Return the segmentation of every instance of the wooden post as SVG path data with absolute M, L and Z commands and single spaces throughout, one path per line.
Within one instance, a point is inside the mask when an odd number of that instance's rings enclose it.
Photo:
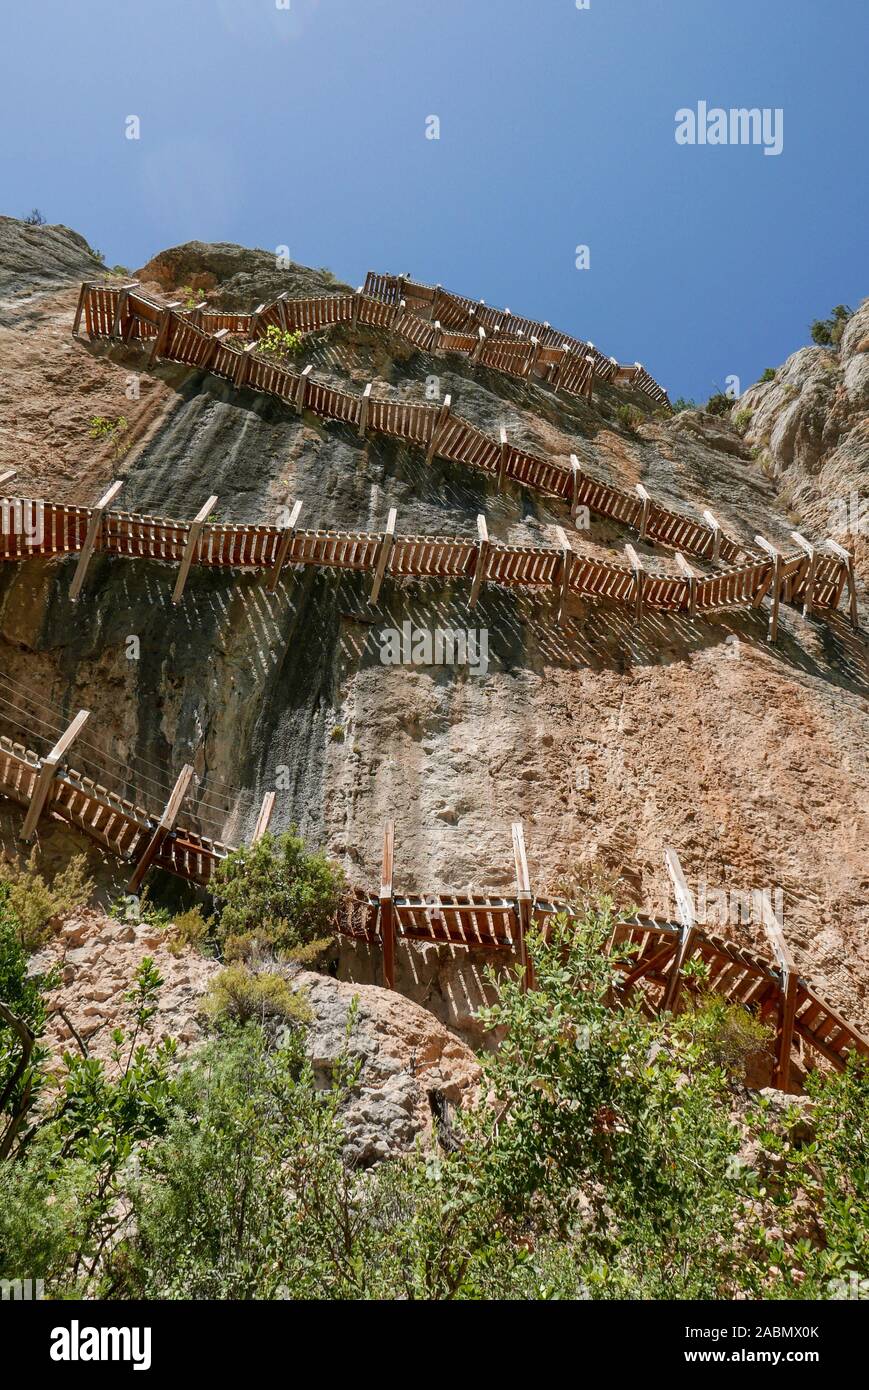
M 234 386 L 239 389 L 246 384 L 249 374 L 251 359 L 251 354 L 256 346 L 256 342 L 251 342 L 246 345 L 244 349 L 240 352 L 234 375 Z
M 517 917 L 520 961 L 524 972 L 524 989 L 529 989 L 534 987 L 533 962 L 527 949 L 527 935 L 532 925 L 533 913 L 533 895 L 531 891 L 522 823 L 518 822 L 512 824 L 512 834 L 516 880 L 517 898 Z
M 81 319 L 87 297 L 91 289 L 91 282 L 83 282 L 80 290 L 72 330 L 72 336 L 78 336 Z
M 451 395 L 446 395 L 438 411 L 433 424 L 432 433 L 426 456 L 426 465 L 430 465 L 437 451 L 438 444 L 449 418 L 451 406 Z
M 35 781 L 28 808 L 20 835 L 21 840 L 29 841 L 34 833 L 39 819 L 47 803 L 51 786 L 57 774 L 58 767 L 66 752 L 88 719 L 90 712 L 86 710 L 80 710 L 61 737 L 42 762 Z
M 471 356 L 471 360 L 475 362 L 479 362 L 486 340 L 486 330 L 481 326 L 477 329 L 478 337 L 478 341 L 473 350 Z
M 669 847 L 664 854 L 665 863 L 673 885 L 680 928 L 679 940 L 665 988 L 661 1006 L 662 1011 L 675 1012 L 681 984 L 681 973 L 694 945 L 696 930 L 692 897 L 687 887 L 677 853 Z
M 171 318 L 173 311 L 181 306 L 179 301 L 165 306 L 161 313 L 157 335 L 153 343 L 147 364 L 150 368 L 158 359 L 168 338 L 171 326 Z
M 394 821 L 390 820 L 384 824 L 382 873 L 379 897 L 379 923 L 383 960 L 383 979 L 385 989 L 395 989 L 395 935 L 394 892 Z
M 561 550 L 561 559 L 555 574 L 554 582 L 558 587 L 558 598 L 557 621 L 560 625 L 563 622 L 569 594 L 569 586 L 572 573 L 574 552 L 564 529 L 560 526 L 555 526 L 554 530 Z
M 281 323 L 281 327 L 284 332 L 288 332 L 288 321 L 286 304 L 287 294 L 285 290 L 277 297 L 276 304 Z
M 570 458 L 571 472 L 571 516 L 575 521 L 579 506 L 579 493 L 582 474 L 579 460 L 576 454 L 571 454 Z
M 697 575 L 682 553 L 677 551 L 675 557 L 677 565 L 688 582 L 688 611 L 690 618 L 696 616 L 696 589 Z
M 531 350 L 525 373 L 526 377 L 530 377 L 533 373 L 538 359 L 541 345 L 538 339 L 533 334 L 530 340 Z
M 403 298 L 399 298 L 396 302 L 390 321 L 390 331 L 395 331 L 397 326 L 404 314 L 406 307 L 406 303 Z
M 765 893 L 761 891 L 761 921 L 780 972 L 781 984 L 778 1006 L 774 1083 L 778 1089 L 787 1090 L 790 1084 L 791 1058 L 796 1008 L 796 995 L 798 980 L 796 967 L 782 930 Z
M 440 350 L 443 334 L 443 329 L 439 320 L 435 320 L 433 327 L 431 346 L 431 350 L 436 352 Z
M 591 355 L 586 353 L 585 360 L 589 365 L 589 369 L 585 385 L 585 395 L 588 400 L 592 399 L 594 375 L 595 358 Z
M 811 614 L 813 609 L 816 567 L 816 549 L 801 533 L 794 531 L 790 533 L 792 538 L 809 557 L 809 563 L 803 595 L 803 616 Z
M 276 796 L 275 791 L 269 791 L 264 796 L 253 834 L 251 843 L 255 844 L 261 839 L 268 829 L 273 812 Z
M 294 531 L 302 508 L 302 500 L 297 500 L 290 515 L 288 523 L 282 535 L 277 547 L 274 565 L 269 579 L 268 590 L 272 593 L 276 590 L 282 569 L 291 545 Z
M 649 510 L 651 499 L 649 494 L 642 484 L 638 483 L 635 486 L 635 490 L 642 503 L 642 507 L 638 535 L 640 540 L 645 540 L 647 532 Z
M 216 356 L 219 347 L 222 341 L 227 335 L 229 330 L 224 328 L 219 330 L 211 337 L 201 361 L 201 367 L 207 370 L 210 366 Z
M 642 616 L 644 584 L 646 576 L 642 563 L 634 548 L 630 544 L 626 544 L 625 549 L 628 560 L 634 572 L 635 596 L 635 602 L 634 613 L 635 621 L 639 621 Z
M 714 562 L 718 561 L 720 549 L 721 529 L 720 524 L 710 510 L 704 510 L 702 513 L 703 518 L 706 522 L 713 532 L 713 546 L 711 558 Z
M 70 601 L 75 602 L 81 589 L 90 559 L 101 531 L 104 513 L 124 484 L 122 480 L 115 480 L 91 513 L 85 539 L 69 590 Z
M 368 383 L 365 387 L 360 400 L 360 407 L 358 429 L 359 438 L 365 438 L 366 432 L 369 407 L 373 383 Z
M 469 602 L 469 607 L 474 608 L 478 600 L 482 584 L 490 546 L 486 520 L 484 514 L 477 514 L 478 541 L 471 592 Z
M 858 626 L 858 616 L 856 586 L 854 570 L 854 560 L 852 555 L 849 551 L 832 539 L 828 539 L 826 543 L 828 549 L 846 564 L 846 580 L 849 591 L 849 614 L 852 627 L 856 630 Z
M 174 828 L 181 806 L 187 794 L 193 774 L 192 765 L 185 765 L 179 775 L 161 818 L 137 863 L 128 884 L 128 893 L 137 895 L 141 885 L 153 861 L 170 831 Z
M 173 605 L 180 602 L 198 543 L 203 524 L 219 499 L 216 495 L 212 495 L 207 501 L 190 524 L 186 544 L 172 597 Z
M 353 294 L 353 303 L 351 323 L 352 328 L 356 330 L 358 323 L 358 317 L 360 301 L 363 294 L 363 287 L 359 286 Z
M 304 412 L 308 382 L 313 368 L 310 364 L 304 368 L 299 377 L 295 397 L 295 406 L 299 413 Z
M 265 307 L 265 303 L 261 303 L 256 309 L 251 316 L 248 331 L 252 338 L 258 336 L 259 322 L 260 317 Z
M 783 556 L 779 551 L 761 536 L 755 535 L 755 542 L 773 559 L 773 569 L 771 603 L 771 608 L 767 640 L 774 643 L 777 637 L 779 609 L 782 581 Z
M 498 484 L 499 490 L 503 490 L 506 484 L 507 472 L 507 466 L 509 447 L 506 426 L 500 425 L 500 454 L 498 480 Z
M 386 527 L 381 539 L 378 551 L 374 578 L 369 602 L 374 605 L 377 601 L 388 561 L 394 542 L 394 535 L 397 512 L 395 507 L 389 509 Z
M 112 326 L 111 335 L 113 339 L 122 336 L 119 332 L 122 320 L 124 309 L 130 293 L 130 287 L 125 287 L 119 290 L 115 313 Z

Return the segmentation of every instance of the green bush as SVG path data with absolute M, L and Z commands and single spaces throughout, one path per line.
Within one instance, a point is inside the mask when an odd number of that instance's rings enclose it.
M 617 419 L 624 429 L 634 432 L 644 419 L 642 412 L 636 407 L 628 403 L 620 403 L 616 408 L 615 414 Z
M 252 971 L 242 963 L 235 963 L 224 968 L 210 984 L 203 1007 L 207 1017 L 217 1026 L 229 1023 L 241 1025 L 251 1022 L 262 1024 L 275 1020 L 287 1022 L 309 1022 L 311 1014 L 303 996 L 293 991 L 287 980 L 281 975 L 270 971 Z
M 257 340 L 257 351 L 279 360 L 283 360 L 295 356 L 302 350 L 302 333 L 284 330 L 275 325 L 269 325 L 264 335 Z
M 760 383 L 766 383 L 775 379 L 776 373 L 775 368 L 769 367 L 764 370 L 759 379 Z
M 705 412 L 718 416 L 725 416 L 729 413 L 734 403 L 733 398 L 723 392 L 716 392 L 709 398 L 704 407 Z
M 84 856 L 76 856 L 48 883 L 38 871 L 38 850 L 34 848 L 25 867 L 0 865 L 0 887 L 5 886 L 9 909 L 17 924 L 22 947 L 27 954 L 38 950 L 50 937 L 55 927 L 63 915 L 88 904 L 93 892 L 93 883 L 86 875 L 86 860 Z
M 752 409 L 746 408 L 737 412 L 734 418 L 734 424 L 736 429 L 741 432 L 747 428 L 752 418 Z
M 277 835 L 266 834 L 254 845 L 240 848 L 220 863 L 212 885 L 218 908 L 217 937 L 229 957 L 243 953 L 244 939 L 298 958 L 323 949 L 334 933 L 336 917 L 347 889 L 341 868 L 331 863 L 322 854 L 309 852 L 294 830 Z
M 840 304 L 833 309 L 829 318 L 816 320 L 810 325 L 810 332 L 812 340 L 815 344 L 822 346 L 838 346 L 847 324 L 854 311 L 844 304 Z

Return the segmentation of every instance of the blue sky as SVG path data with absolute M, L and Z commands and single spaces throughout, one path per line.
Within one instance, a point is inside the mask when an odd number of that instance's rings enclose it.
M 136 268 L 161 248 L 195 238 L 290 249 L 291 256 L 359 284 L 368 268 L 401 273 L 547 320 L 627 362 L 641 360 L 672 394 L 704 398 L 733 374 L 745 385 L 808 340 L 807 324 L 841 301 L 854 305 L 867 293 L 866 58 L 869 47 L 869 3 L 855 0 L 596 0 L 581 11 L 574 0 L 290 0 L 286 10 L 272 0 L 43 1 L 6 10 L 0 69 L 0 211 L 19 217 L 38 205 L 49 219 L 78 229 L 114 263 Z M 760 146 L 678 146 L 674 137 L 676 111 L 704 100 L 711 106 L 783 108 L 783 152 L 767 157 Z M 590 270 L 576 270 L 575 247 L 590 246 Z M 141 139 L 124 138 L 128 115 L 140 117 Z M 425 139 L 426 117 L 440 119 L 440 140 Z

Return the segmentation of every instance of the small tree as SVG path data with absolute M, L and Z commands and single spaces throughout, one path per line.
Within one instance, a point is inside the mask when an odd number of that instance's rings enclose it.
M 31 211 L 23 220 L 26 225 L 37 226 L 41 226 L 46 224 L 46 219 L 38 208 L 33 208 Z
M 347 887 L 342 870 L 319 853 L 311 853 L 293 829 L 279 835 L 266 834 L 255 844 L 235 851 L 217 867 L 214 890 L 219 912 L 217 936 L 228 955 L 238 954 L 238 942 L 261 943 L 300 958 L 308 958 L 324 948 L 334 931 L 335 920 Z

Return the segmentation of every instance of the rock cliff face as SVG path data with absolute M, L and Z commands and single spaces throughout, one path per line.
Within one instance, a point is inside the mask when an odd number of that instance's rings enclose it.
M 431 1140 L 435 1115 L 449 1115 L 449 1108 L 473 1103 L 480 1090 L 480 1069 L 471 1050 L 437 1022 L 430 1012 L 407 999 L 372 986 L 353 986 L 323 975 L 291 970 L 293 988 L 303 993 L 313 1014 L 305 1034 L 315 1076 L 327 1085 L 334 1064 L 344 1051 L 360 1065 L 358 1080 L 343 1113 L 349 1155 L 363 1167 Z M 150 1034 L 155 1041 L 173 1036 L 180 1043 L 180 1056 L 203 1041 L 202 998 L 219 965 L 188 949 L 175 956 L 167 947 L 167 932 L 143 922 L 115 921 L 94 910 L 71 916 L 48 947 L 31 959 L 31 971 L 60 970 L 60 984 L 47 1000 L 52 1015 L 46 1037 L 54 1069 L 61 1069 L 63 1053 L 82 1047 L 111 1067 L 111 1029 L 129 1028 L 131 1007 L 126 998 L 143 957 L 151 957 L 164 981 Z M 357 1018 L 348 1032 L 348 1011 L 355 999 Z
M 869 303 L 867 299 L 849 321 L 838 349 L 811 347 L 798 350 L 776 372 L 773 380 L 750 387 L 734 408 L 731 416 L 744 432 L 745 441 L 760 451 L 760 461 L 772 474 L 781 501 L 789 516 L 823 535 L 829 535 L 854 551 L 856 568 L 865 580 L 869 569 Z
M 195 573 L 180 609 L 171 606 L 172 572 L 156 563 L 95 560 L 76 608 L 67 599 L 72 564 L 32 562 L 0 573 L 0 666 L 68 718 L 82 705 L 91 709 L 89 757 L 153 794 L 190 760 L 229 841 L 249 833 L 263 792 L 277 788 L 276 828 L 295 822 L 363 885 L 378 883 L 381 822 L 396 820 L 396 886 L 400 892 L 513 887 L 510 821 L 524 821 L 533 888 L 551 891 L 562 877 L 597 862 L 645 907 L 664 907 L 663 849 L 675 845 L 692 887 L 783 890 L 785 930 L 802 969 L 859 1024 L 869 1020 L 869 935 L 866 931 L 867 683 L 865 643 L 840 617 L 826 623 L 785 609 L 777 648 L 767 646 L 765 612 L 668 622 L 576 600 L 559 628 L 549 602 L 490 588 L 469 618 L 466 586 L 387 583 L 375 610 L 358 575 L 287 574 L 273 600 L 253 576 Z M 384 439 L 365 440 L 205 375 L 164 365 L 149 374 L 139 351 L 69 342 L 77 285 L 34 289 L 26 311 L 8 295 L 0 305 L 9 394 L 0 423 L 21 422 L 50 448 L 33 448 L 2 432 L 3 465 L 18 464 L 17 492 L 94 502 L 112 477 L 125 476 L 124 508 L 189 518 L 213 491 L 224 519 L 273 522 L 278 508 L 300 497 L 307 526 L 378 529 L 396 505 L 399 531 L 475 534 L 476 513 L 486 512 L 492 538 L 539 542 L 566 520 L 563 509 L 512 485 L 502 494 L 481 476 Z M 865 435 L 865 318 L 856 317 L 826 381 L 828 353 L 807 348 L 738 404 L 753 411 L 747 429 L 698 410 L 625 428 L 616 411 L 627 396 L 604 387 L 589 404 L 470 365 L 464 358 L 428 356 L 378 331 L 338 329 L 306 339 L 301 361 L 331 381 L 421 400 L 429 377 L 474 423 L 566 460 L 575 451 L 591 472 L 690 509 L 708 506 L 734 535 L 787 544 L 795 526 L 817 541 L 829 533 L 826 493 L 867 486 L 858 450 Z M 156 257 L 138 276 L 164 294 L 199 281 L 218 305 L 251 308 L 281 289 L 297 295 L 332 289 L 321 271 L 278 271 L 267 253 L 193 243 Z M 381 665 L 378 634 L 407 620 L 418 626 L 487 629 L 491 668 L 483 679 L 462 668 Z M 477 972 L 430 948 L 400 955 L 400 980 L 450 1025 L 472 1029 L 473 1005 L 485 988 Z M 121 459 L 96 449 L 84 425 L 95 414 L 128 416 L 132 445 Z M 611 557 L 636 537 L 595 517 L 573 540 L 578 550 Z M 376 962 L 346 952 L 342 969 L 355 980 L 378 980 Z M 49 856 L 68 851 L 67 833 L 43 824 L 39 834 Z M 725 935 L 762 945 L 758 923 L 722 922 Z M 652 570 L 675 572 L 672 554 L 639 544 Z M 0 813 L 3 848 L 14 854 L 17 818 Z M 100 865 L 106 894 L 117 890 L 117 871 Z M 129 636 L 139 637 L 140 660 L 126 657 Z M 124 396 L 131 377 L 139 377 L 139 401 Z M 753 447 L 782 460 L 772 469 Z M 799 424 L 783 423 L 802 400 Z M 790 485 L 789 513 L 778 494 Z

